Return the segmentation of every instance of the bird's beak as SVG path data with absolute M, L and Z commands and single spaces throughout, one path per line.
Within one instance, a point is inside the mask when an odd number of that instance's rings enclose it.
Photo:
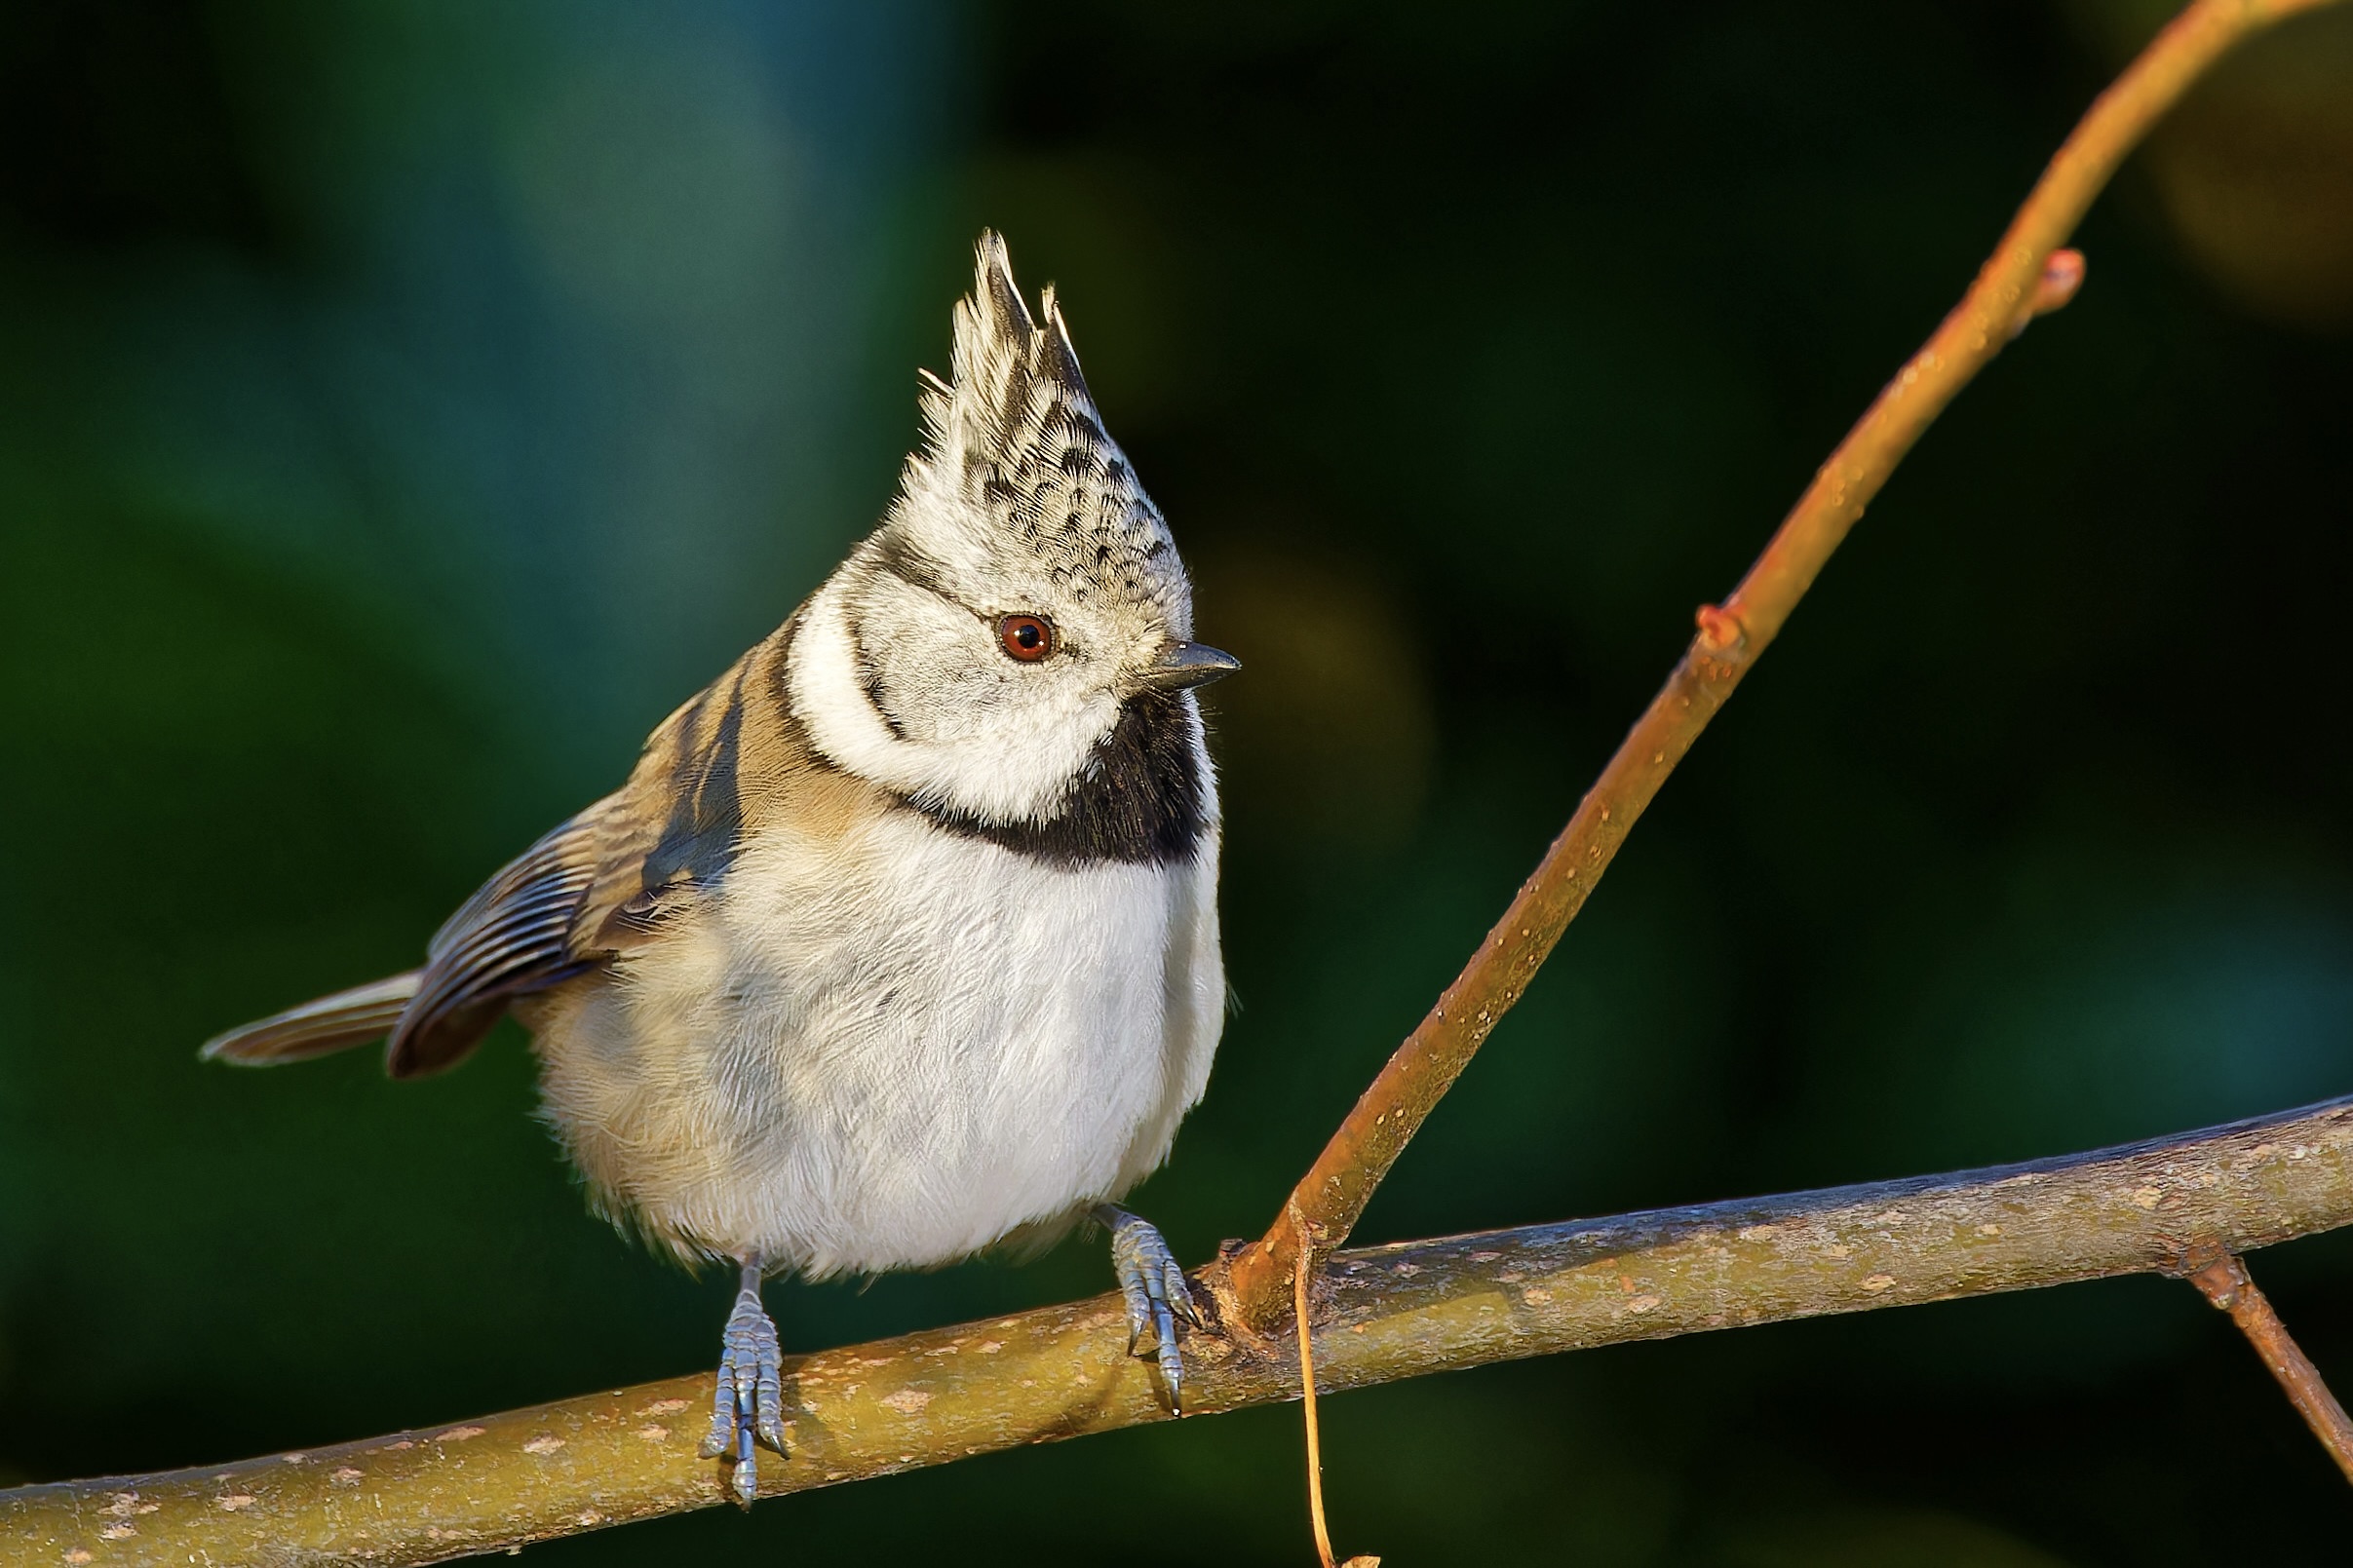
M 1175 691 L 1198 687 L 1231 674 L 1241 668 L 1240 660 L 1215 648 L 1192 642 L 1183 642 L 1171 645 L 1158 662 L 1138 672 L 1138 685 L 1150 690 Z

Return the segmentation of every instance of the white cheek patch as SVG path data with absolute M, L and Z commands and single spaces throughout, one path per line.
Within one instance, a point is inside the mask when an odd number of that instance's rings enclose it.
M 851 649 L 864 693 L 895 740 L 926 745 L 957 739 L 984 722 L 988 709 L 1003 699 L 1002 673 L 990 665 L 1010 662 L 993 657 L 988 631 L 970 610 L 888 575 L 877 575 L 844 604 L 842 622 L 851 636 Z
M 929 608 L 890 603 L 887 618 L 910 617 L 902 632 L 912 644 L 881 652 L 905 735 L 896 735 L 868 697 L 852 625 L 848 567 L 810 599 L 792 647 L 790 685 L 793 705 L 819 752 L 850 772 L 903 794 L 993 822 L 1042 821 L 1054 813 L 1096 746 L 1118 719 L 1117 698 L 1062 671 L 1034 670 L 1040 678 L 976 704 L 954 628 Z M 950 618 L 965 613 L 918 590 L 907 590 Z M 886 634 L 861 617 L 868 637 Z

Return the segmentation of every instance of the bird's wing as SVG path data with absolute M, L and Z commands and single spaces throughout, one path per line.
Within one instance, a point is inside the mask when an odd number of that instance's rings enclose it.
M 779 700 L 775 680 L 784 641 L 782 632 L 752 649 L 716 682 L 676 710 L 652 735 L 627 785 L 552 831 L 498 872 L 445 923 L 428 946 L 428 960 L 388 1049 L 388 1068 L 395 1077 L 416 1076 L 450 1066 L 470 1052 L 515 997 L 573 979 L 648 941 L 713 893 L 731 865 L 743 825 L 747 752 L 760 782 L 774 778 Z
M 573 952 L 572 933 L 580 908 L 598 876 L 597 807 L 551 831 L 492 877 L 446 921 L 428 945 L 428 962 L 417 977 L 417 989 L 393 1031 L 387 1052 L 387 1068 L 394 1077 L 417 1076 L 445 1068 L 467 1055 L 517 995 L 545 988 L 595 967 L 595 957 Z

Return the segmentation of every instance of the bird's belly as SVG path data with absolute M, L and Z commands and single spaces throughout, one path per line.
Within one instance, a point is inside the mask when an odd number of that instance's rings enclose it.
M 746 846 L 721 897 L 630 959 L 541 1040 L 549 1114 L 606 1202 L 679 1250 L 746 1254 L 816 1275 L 923 1266 L 965 1256 L 1024 1226 L 1052 1224 L 1130 1185 L 1163 1156 L 1177 1119 L 1202 1089 L 1223 1001 L 1209 867 L 1113 864 L 1058 869 L 979 840 L 950 836 L 909 816 L 868 830 L 864 854 L 821 853 L 783 836 Z

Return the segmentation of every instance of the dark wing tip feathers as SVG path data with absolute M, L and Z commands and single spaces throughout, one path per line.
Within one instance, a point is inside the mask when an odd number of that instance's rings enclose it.
M 517 995 L 546 988 L 581 972 L 588 964 L 572 950 L 573 925 L 596 878 L 596 828 L 585 813 L 554 829 L 505 867 L 436 936 L 411 1000 L 392 1034 L 386 1065 L 394 1078 L 419 1076 L 453 1065 L 470 1052 Z

